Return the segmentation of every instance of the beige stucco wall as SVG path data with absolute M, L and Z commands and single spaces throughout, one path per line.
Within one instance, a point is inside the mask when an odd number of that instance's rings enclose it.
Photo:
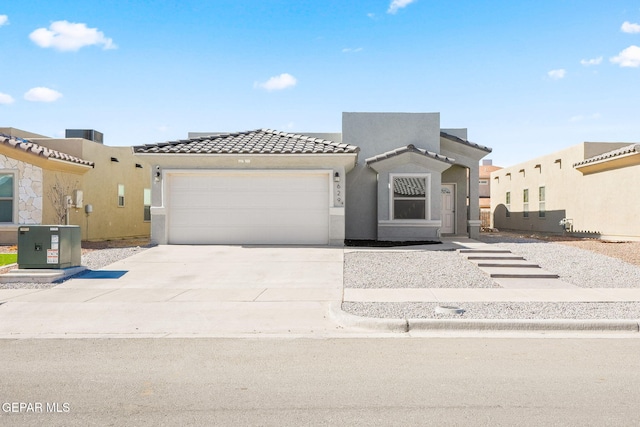
M 36 143 L 95 163 L 95 167 L 86 171 L 83 175 L 73 177 L 66 174 L 66 180 L 77 181 L 78 187 L 83 193 L 84 205 L 91 204 L 94 211 L 87 216 L 83 207 L 70 209 L 70 224 L 81 226 L 82 240 L 102 240 L 146 237 L 150 236 L 150 221 L 144 221 L 144 188 L 151 189 L 150 168 L 142 159 L 134 158 L 130 147 L 112 147 L 79 138 L 67 138 L 61 139 L 48 138 L 44 139 L 31 139 Z M 45 209 L 44 222 L 55 221 L 55 216 L 50 202 L 45 197 Z M 118 207 L 118 184 L 125 185 L 125 207 Z M 55 173 L 62 177 L 59 172 L 45 172 L 45 186 L 50 187 L 55 181 Z M 117 162 L 112 161 L 111 157 L 117 158 Z M 136 163 L 143 167 L 136 167 Z
M 640 238 L 640 199 L 637 195 L 637 183 L 640 178 L 640 164 L 585 175 L 572 165 L 589 158 L 630 144 L 627 143 L 591 143 L 587 142 L 495 172 L 491 173 L 491 193 L 493 226 L 499 229 L 508 229 L 562 233 L 563 229 L 558 223 L 566 217 L 572 220 L 574 231 L 589 233 L 612 239 Z M 545 200 L 546 214 L 543 218 L 539 217 L 538 188 L 545 186 Z M 523 218 L 523 192 L 525 188 L 529 188 L 529 218 Z M 511 192 L 511 218 L 506 218 L 505 205 L 507 192 Z

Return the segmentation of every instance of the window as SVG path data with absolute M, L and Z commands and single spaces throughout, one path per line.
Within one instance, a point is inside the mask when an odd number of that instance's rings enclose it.
M 529 215 L 529 193 L 528 189 L 524 189 L 523 192 L 523 217 L 528 219 Z
M 429 176 L 391 176 L 392 186 L 392 219 L 397 220 L 422 220 L 429 219 L 430 213 L 428 202 L 428 195 L 426 190 L 429 186 Z
M 539 198 L 538 196 L 539 202 L 539 209 L 538 214 L 539 218 L 544 218 L 546 215 L 545 193 L 545 187 L 539 187 Z
M 14 188 L 14 173 L 4 173 L 0 175 L 0 223 L 13 223 Z
M 506 192 L 505 202 L 506 208 L 506 217 L 510 217 L 510 210 L 511 198 L 511 194 L 510 192 Z
M 150 211 L 151 205 L 151 189 L 144 189 L 143 192 L 144 215 L 143 219 L 145 220 L 143 221 L 151 221 L 151 215 Z
M 122 184 L 118 184 L 118 206 L 120 207 L 124 207 L 125 205 L 125 186 Z

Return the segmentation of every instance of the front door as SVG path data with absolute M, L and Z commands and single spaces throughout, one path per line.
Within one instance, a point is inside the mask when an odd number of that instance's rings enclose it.
M 455 184 L 442 184 L 441 189 L 441 220 L 442 218 L 441 234 L 455 234 Z

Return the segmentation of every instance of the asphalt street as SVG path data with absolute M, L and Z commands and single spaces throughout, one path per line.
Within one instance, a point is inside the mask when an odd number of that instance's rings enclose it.
M 640 340 L 633 338 L 602 338 L 591 339 L 547 338 L 506 338 L 250 339 L 38 339 L 0 340 L 0 425 L 139 425 L 405 425 L 554 425 L 636 426 L 640 424 Z

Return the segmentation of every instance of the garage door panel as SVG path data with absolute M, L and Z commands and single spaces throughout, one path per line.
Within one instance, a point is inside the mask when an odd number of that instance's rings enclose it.
M 169 243 L 182 244 L 328 244 L 329 216 L 329 173 L 275 172 L 254 172 L 224 173 L 220 172 L 168 175 L 168 211 Z

